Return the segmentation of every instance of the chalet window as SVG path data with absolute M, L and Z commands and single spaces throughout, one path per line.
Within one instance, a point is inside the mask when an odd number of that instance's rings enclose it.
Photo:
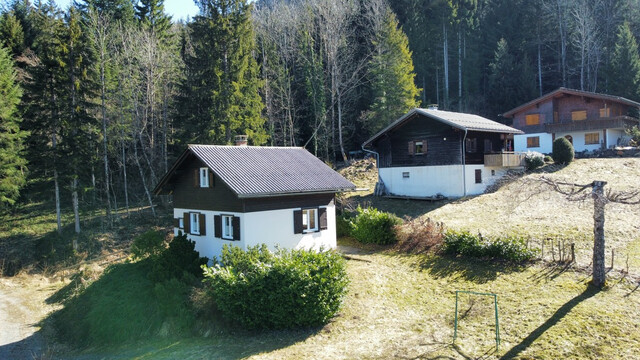
M 534 114 L 527 114 L 525 117 L 525 124 L 528 125 L 539 125 L 540 123 L 540 114 L 538 113 Z
M 465 142 L 465 148 L 467 153 L 473 153 L 477 152 L 477 139 L 475 138 L 467 138 Z
M 402 175 L 403 178 L 410 178 L 410 172 L 403 172 Z
M 480 169 L 476 169 L 475 172 L 475 183 L 478 184 L 482 183 L 482 170 Z
M 610 117 L 611 115 L 611 108 L 607 108 L 605 107 L 600 109 L 600 117 L 603 118 Z
M 578 121 L 585 120 L 587 117 L 587 111 L 585 110 L 578 110 L 576 111 L 572 111 L 571 114 L 572 121 Z
M 200 176 L 199 175 L 200 181 L 200 187 L 203 188 L 208 188 L 209 186 L 209 172 L 207 167 L 202 167 L 199 172 Z
M 585 136 L 585 145 L 591 145 L 598 144 L 600 143 L 599 136 L 600 134 L 596 132 L 597 133 L 586 133 Z
M 535 148 L 540 147 L 540 141 L 539 136 L 534 136 L 536 137 L 527 137 L 527 148 Z
M 179 218 L 178 224 L 178 228 L 180 229 L 184 229 L 184 218 Z
M 240 218 L 236 216 L 230 215 L 214 215 L 214 237 L 226 240 L 240 240 Z
M 197 212 L 188 212 L 184 214 L 184 218 L 189 220 L 183 220 L 183 224 L 185 233 L 202 236 L 206 235 L 206 228 L 205 215 Z
M 297 210 L 294 211 L 294 233 L 298 234 L 316 232 L 327 229 L 327 213 L 326 208 L 309 208 Z
M 408 144 L 408 154 L 411 155 L 422 155 L 426 154 L 427 150 L 427 144 L 426 140 L 421 140 L 417 141 L 409 141 Z

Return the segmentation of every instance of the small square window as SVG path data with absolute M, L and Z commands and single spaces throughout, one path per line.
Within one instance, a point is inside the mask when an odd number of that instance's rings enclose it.
M 533 148 L 540 147 L 540 140 L 538 136 L 534 136 L 536 137 L 527 137 L 527 148 Z
M 415 153 L 416 155 L 420 155 L 423 154 L 423 142 L 419 141 L 421 142 L 415 142 Z
M 231 215 L 222 215 L 222 238 L 225 239 L 233 240 L 233 216 Z
M 209 172 L 207 167 L 202 167 L 204 168 L 200 168 L 200 187 L 203 188 L 208 188 L 209 186 Z
M 303 233 L 314 232 L 318 230 L 317 209 L 314 208 L 310 209 L 302 209 L 302 221 Z
M 475 172 L 475 183 L 478 184 L 482 183 L 482 170 L 480 169 L 476 169 Z
M 585 136 L 585 145 L 596 145 L 600 143 L 599 137 L 599 133 L 586 133 Z
M 402 175 L 403 178 L 410 178 L 410 173 L 408 172 L 403 172 Z

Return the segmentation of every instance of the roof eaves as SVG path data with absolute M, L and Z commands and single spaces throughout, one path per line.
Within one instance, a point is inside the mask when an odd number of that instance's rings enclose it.
M 161 192 L 162 188 L 170 178 L 177 169 L 185 160 L 189 153 L 194 153 L 190 149 L 190 145 L 186 148 L 182 153 L 167 172 L 160 180 L 153 190 L 152 193 L 157 196 Z
M 365 141 L 362 145 L 363 149 L 365 147 L 382 135 L 400 124 L 405 121 L 413 115 L 419 110 L 418 108 L 414 108 L 407 113 L 402 116 L 374 135 L 369 139 Z
M 260 198 L 271 197 L 290 196 L 301 195 L 324 194 L 328 194 L 333 193 L 354 191 L 356 187 L 355 186 L 348 188 L 327 189 L 308 191 L 302 191 L 282 192 L 260 193 L 253 193 L 239 194 L 238 197 L 241 198 Z

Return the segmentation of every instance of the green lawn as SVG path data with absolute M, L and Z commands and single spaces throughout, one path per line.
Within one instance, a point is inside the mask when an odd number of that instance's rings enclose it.
M 202 335 L 180 339 L 158 339 L 115 347 L 93 349 L 68 356 L 77 359 L 121 358 L 152 359 L 198 359 L 205 358 L 228 359 L 244 358 L 267 359 L 294 359 L 303 358 L 336 359 L 366 358 L 370 359 L 403 358 L 501 358 L 572 359 L 632 358 L 640 352 L 640 291 L 624 279 L 611 279 L 608 287 L 600 292 L 588 286 L 589 275 L 558 267 L 529 266 L 519 267 L 483 261 L 426 255 L 404 255 L 391 252 L 366 249 L 348 261 L 348 271 L 352 282 L 342 311 L 331 323 L 321 328 L 286 331 L 247 332 L 215 321 Z M 501 345 L 499 351 L 495 349 L 493 303 L 486 298 L 462 295 L 459 303 L 460 317 L 457 342 L 452 343 L 455 300 L 455 289 L 498 293 Z

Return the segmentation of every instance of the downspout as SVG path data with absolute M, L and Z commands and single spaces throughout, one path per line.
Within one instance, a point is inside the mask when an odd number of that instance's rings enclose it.
M 462 141 L 462 156 L 461 154 L 462 162 L 463 183 L 463 196 L 466 196 L 466 163 L 465 165 L 466 157 L 466 139 L 468 130 L 465 127 L 465 134 Z

